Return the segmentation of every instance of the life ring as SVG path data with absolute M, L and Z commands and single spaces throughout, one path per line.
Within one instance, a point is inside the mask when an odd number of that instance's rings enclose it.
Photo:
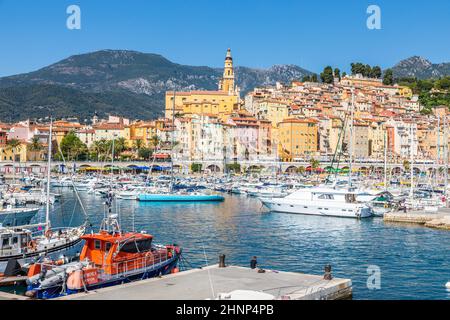
M 51 230 L 47 230 L 46 232 L 45 230 L 45 237 L 47 238 L 51 238 L 53 233 L 52 232 Z
M 27 247 L 31 250 L 36 250 L 37 245 L 35 241 L 33 240 L 32 240 L 28 242 Z

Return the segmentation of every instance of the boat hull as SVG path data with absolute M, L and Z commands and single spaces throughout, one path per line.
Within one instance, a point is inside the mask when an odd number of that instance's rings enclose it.
M 0 224 L 4 227 L 8 226 L 13 227 L 30 224 L 30 222 L 35 215 L 36 215 L 40 208 L 29 209 L 25 208 L 23 209 L 19 209 L 5 210 L 2 212 L 0 212 Z
M 113 286 L 136 281 L 142 280 L 172 273 L 173 269 L 177 267 L 178 261 L 180 256 L 176 254 L 173 258 L 168 260 L 163 263 L 143 269 L 138 270 L 134 273 L 116 277 L 109 280 L 90 285 L 86 285 L 86 289 L 73 290 L 67 289 L 63 293 L 63 285 L 58 285 L 43 289 L 29 285 L 27 289 L 29 291 L 36 291 L 35 298 L 42 299 L 51 299 L 73 294 L 94 290 Z
M 331 203 L 324 203 L 303 201 L 300 203 L 289 202 L 282 199 L 261 199 L 262 203 L 270 210 L 276 212 L 307 215 L 354 218 L 368 218 L 372 216 L 372 210 L 366 206 L 350 206 L 334 205 Z
M 218 195 L 188 195 L 166 194 L 140 194 L 137 199 L 140 201 L 169 202 L 185 202 L 206 201 L 223 201 L 225 197 Z
M 77 239 L 77 240 L 69 242 L 63 246 L 59 246 L 55 248 L 51 248 L 45 251 L 39 251 L 23 254 L 11 256 L 4 256 L 0 257 L 0 273 L 4 272 L 9 259 L 16 259 L 18 263 L 22 266 L 27 264 L 32 263 L 41 256 L 45 256 L 51 259 L 56 260 L 63 254 L 67 256 L 74 256 L 77 252 L 81 252 L 83 242 L 81 238 Z

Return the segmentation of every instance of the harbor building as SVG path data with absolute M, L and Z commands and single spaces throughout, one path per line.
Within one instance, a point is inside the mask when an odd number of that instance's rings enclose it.
M 165 114 L 166 118 L 172 118 L 174 110 L 176 116 L 194 114 L 200 115 L 205 114 L 211 114 L 224 116 L 235 111 L 240 109 L 240 96 L 239 89 L 235 83 L 235 76 L 233 64 L 233 60 L 230 49 L 228 49 L 225 60 L 223 76 L 219 82 L 217 91 L 195 91 L 181 92 L 167 91 L 165 98 Z
M 318 127 L 316 121 L 311 119 L 299 119 L 291 118 L 283 121 L 278 125 L 279 145 L 279 153 L 281 156 L 282 160 L 288 162 L 293 161 L 297 158 L 301 158 L 309 156 L 314 156 L 318 150 Z

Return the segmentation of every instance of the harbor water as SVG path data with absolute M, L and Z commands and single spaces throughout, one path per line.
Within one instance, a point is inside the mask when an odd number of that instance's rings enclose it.
M 248 266 L 252 256 L 257 256 L 258 266 L 262 268 L 322 275 L 325 264 L 331 264 L 334 276 L 353 280 L 354 299 L 449 299 L 450 293 L 445 290 L 445 283 L 450 280 L 450 232 L 403 224 L 387 224 L 378 218 L 362 220 L 277 213 L 268 212 L 257 198 L 235 195 L 229 195 L 224 202 L 190 203 L 148 203 L 117 199 L 112 212 L 118 212 L 121 225 L 126 230 L 144 230 L 153 235 L 155 243 L 176 243 L 182 247 L 186 260 L 195 267 L 218 263 L 218 254 L 225 254 L 227 264 Z M 51 218 L 53 226 L 75 226 L 83 221 L 82 211 L 73 191 L 66 189 L 57 189 L 63 196 L 52 208 Z M 94 230 L 98 231 L 99 224 L 104 215 L 104 200 L 101 196 L 79 192 Z M 43 220 L 44 210 L 35 218 Z M 381 273 L 374 274 L 378 267 Z

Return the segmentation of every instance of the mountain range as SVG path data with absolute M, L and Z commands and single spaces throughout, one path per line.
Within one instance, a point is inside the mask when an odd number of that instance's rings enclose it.
M 413 56 L 413 57 L 403 60 L 397 64 L 392 68 L 395 78 L 416 78 L 420 79 L 439 78 L 444 77 L 450 75 L 450 63 L 444 63 L 434 64 L 428 60 L 419 56 Z
M 61 61 L 33 72 L 0 78 L 0 121 L 13 121 L 45 117 L 51 115 L 56 118 L 77 116 L 81 121 L 91 118 L 96 111 L 100 117 L 109 114 L 118 114 L 131 118 L 149 119 L 163 115 L 164 109 L 164 95 L 167 90 L 185 91 L 194 90 L 215 90 L 222 75 L 222 69 L 203 66 L 190 66 L 174 63 L 160 55 L 123 50 L 103 50 L 96 52 L 72 56 Z M 241 89 L 242 95 L 259 86 L 273 85 L 277 82 L 287 83 L 293 80 L 301 80 L 304 76 L 314 74 L 296 65 L 276 65 L 266 69 L 258 69 L 240 66 L 235 68 L 237 84 Z M 396 77 L 410 76 L 425 77 L 439 77 L 443 75 L 450 75 L 450 64 L 434 64 L 420 57 L 413 57 L 397 64 L 393 69 Z

